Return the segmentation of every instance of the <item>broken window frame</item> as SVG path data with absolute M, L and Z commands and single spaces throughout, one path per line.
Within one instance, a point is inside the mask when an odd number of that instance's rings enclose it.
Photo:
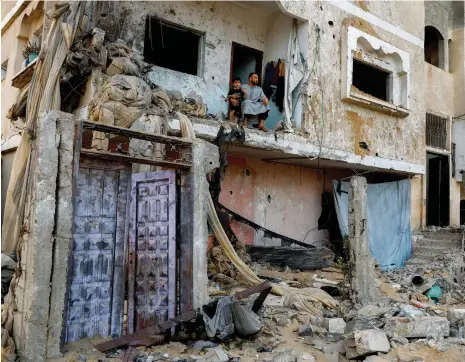
M 161 66 L 154 64 L 156 66 L 161 68 L 191 76 L 203 77 L 205 68 L 205 41 L 206 33 L 198 30 L 194 29 L 166 20 L 154 15 L 147 15 L 146 20 L 146 27 L 148 26 L 148 22 L 155 21 L 166 27 L 170 27 L 177 30 L 182 31 L 189 32 L 199 37 L 198 48 L 197 70 L 197 74 L 192 74 Z M 144 49 L 146 44 L 144 38 Z M 145 57 L 145 50 L 144 52 L 144 59 Z
M 344 101 L 357 104 L 361 106 L 400 117 L 408 117 L 410 110 L 410 55 L 406 52 L 397 48 L 392 45 L 353 27 L 348 27 L 343 31 L 342 42 L 342 51 L 346 53 L 342 58 L 341 67 L 342 79 L 341 94 Z M 353 68 L 354 60 L 361 62 L 379 69 L 390 74 L 387 84 L 387 101 L 380 99 L 368 94 L 364 94 L 356 89 L 353 85 Z

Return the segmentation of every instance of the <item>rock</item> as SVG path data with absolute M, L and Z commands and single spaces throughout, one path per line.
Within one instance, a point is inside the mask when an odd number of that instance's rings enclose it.
M 188 347 L 185 351 L 189 354 L 198 354 L 205 348 L 213 348 L 219 346 L 215 343 L 210 341 L 198 340 Z
M 296 350 L 292 349 L 283 349 L 285 350 L 281 350 L 277 351 L 273 357 L 272 361 L 275 362 L 295 362 L 297 358 Z
M 315 358 L 312 354 L 308 353 L 301 353 L 297 359 L 297 362 L 304 362 L 306 361 L 311 362 L 315 362 Z
M 326 343 L 325 341 L 318 337 L 314 337 L 308 336 L 304 338 L 304 343 L 310 345 L 314 348 L 321 351 Z
M 436 347 L 436 351 L 440 352 L 444 352 L 450 349 L 451 347 L 452 349 L 452 345 L 448 343 L 442 343 Z
M 405 345 L 409 343 L 408 339 L 404 337 L 398 336 L 397 334 L 393 334 L 395 335 L 391 338 L 391 341 L 395 342 L 396 344 Z
M 310 324 L 305 324 L 299 327 L 299 333 L 298 331 L 299 336 L 313 336 L 314 332 L 313 326 Z
M 395 349 L 396 347 L 397 349 L 397 345 L 396 342 L 392 341 L 391 340 L 390 345 L 391 347 Z
M 373 321 L 356 318 L 355 318 L 347 322 L 344 332 L 346 334 L 358 330 L 372 329 L 377 326 L 378 328 L 378 323 L 373 323 L 377 321 Z M 380 324 L 379 324 L 380 327 L 382 325 Z
M 357 312 L 357 318 L 365 320 L 369 320 L 376 319 L 382 316 L 390 311 L 390 307 L 379 307 L 372 305 L 366 305 Z
M 423 357 L 418 355 L 412 354 L 411 354 L 407 352 L 397 351 L 398 362 L 421 362 L 423 361 Z
M 421 317 L 411 320 L 407 318 L 395 317 L 386 318 L 384 330 L 391 334 L 395 333 L 399 336 L 409 338 L 441 337 L 445 337 L 449 336 L 449 321 L 443 317 L 431 317 Z
M 287 326 L 289 323 L 289 318 L 288 320 L 287 316 L 281 315 L 276 315 L 278 316 L 274 316 L 274 318 L 276 322 L 277 325 L 283 327 L 283 326 Z
M 344 334 L 346 324 L 342 318 L 325 318 L 323 322 L 323 326 L 327 329 L 329 334 L 337 334 L 341 335 Z
M 85 362 L 87 361 L 87 357 L 83 355 L 79 355 L 77 359 L 77 360 L 81 362 Z
M 199 362 L 225 362 L 229 361 L 229 357 L 228 356 L 223 350 L 221 347 L 214 347 L 216 348 L 209 349 L 207 353 L 203 356 L 195 361 Z
M 327 343 L 322 346 L 322 353 L 325 354 L 339 353 L 343 353 L 345 352 L 344 341 L 340 341 L 336 343 Z
M 387 353 L 390 348 L 389 342 L 384 332 L 378 330 L 372 329 L 368 329 L 370 330 L 355 331 L 352 338 L 346 340 L 345 345 L 346 354 L 347 358 L 351 359 L 380 352 Z
M 380 356 L 376 356 L 374 355 L 372 356 L 368 356 L 365 360 L 364 362 L 389 362 L 389 360 L 385 359 Z
M 447 313 L 447 318 L 450 322 L 451 324 L 455 324 L 456 322 L 463 321 L 465 320 L 465 309 L 455 309 L 453 310 L 449 310 Z
M 340 354 L 338 353 L 333 353 L 331 354 L 325 354 L 324 357 L 326 362 L 340 362 Z

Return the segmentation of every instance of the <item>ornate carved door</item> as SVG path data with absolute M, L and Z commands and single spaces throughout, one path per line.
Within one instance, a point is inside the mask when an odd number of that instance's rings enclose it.
M 176 303 L 175 299 L 176 277 L 176 198 L 175 171 L 158 171 L 153 173 L 138 174 L 132 175 L 132 182 L 129 229 L 128 313 L 128 334 L 166 320 L 174 316 Z
M 124 243 L 126 220 L 126 210 L 130 172 L 129 167 L 111 162 L 104 162 L 92 160 L 81 159 L 80 166 L 75 179 L 74 221 L 72 255 L 69 274 L 70 278 L 68 293 L 65 341 L 73 341 L 98 335 L 105 337 L 110 335 L 117 336 L 121 335 L 122 329 L 122 313 L 124 264 Z

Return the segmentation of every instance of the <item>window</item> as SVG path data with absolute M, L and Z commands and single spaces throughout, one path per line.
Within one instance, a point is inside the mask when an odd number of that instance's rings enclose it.
M 434 66 L 443 68 L 443 41 L 444 39 L 440 33 L 437 29 L 431 26 L 426 26 L 425 29 L 424 52 L 424 57 L 426 62 Z
M 204 34 L 154 17 L 147 17 L 146 26 L 144 48 L 144 56 L 146 61 L 158 66 L 193 75 L 200 75 L 202 70 L 201 64 Z
M 429 146 L 442 149 L 447 149 L 447 130 L 448 124 L 447 119 L 432 114 L 426 113 L 426 145 Z
M 363 92 L 371 95 L 381 100 L 388 101 L 388 79 L 390 73 L 382 70 L 366 63 L 353 59 L 353 75 L 352 84 L 359 90 Z
M 392 45 L 353 27 L 343 28 L 342 45 L 342 52 L 344 52 L 341 63 L 342 87 L 341 85 L 342 100 L 353 103 L 363 107 L 368 108 L 399 117 L 405 117 L 409 115 L 410 97 L 410 54 Z
M 1 81 L 2 81 L 6 78 L 7 68 L 8 60 L 7 60 L 1 64 Z

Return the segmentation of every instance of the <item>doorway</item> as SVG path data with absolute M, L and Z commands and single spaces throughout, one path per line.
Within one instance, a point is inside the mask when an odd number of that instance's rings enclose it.
M 230 79 L 230 84 L 232 84 L 232 79 L 235 77 L 240 77 L 243 84 L 248 83 L 248 78 L 250 73 L 255 72 L 259 77 L 261 83 L 262 79 L 261 76 L 262 72 L 263 52 L 240 44 L 238 43 L 232 42 L 231 64 Z
M 427 152 L 427 168 L 426 173 L 427 181 L 426 198 L 427 220 L 426 219 L 427 225 L 442 226 L 448 226 L 450 209 L 449 204 L 449 194 L 450 190 L 449 183 L 450 178 L 449 171 L 449 157 L 446 155 L 441 155 Z

